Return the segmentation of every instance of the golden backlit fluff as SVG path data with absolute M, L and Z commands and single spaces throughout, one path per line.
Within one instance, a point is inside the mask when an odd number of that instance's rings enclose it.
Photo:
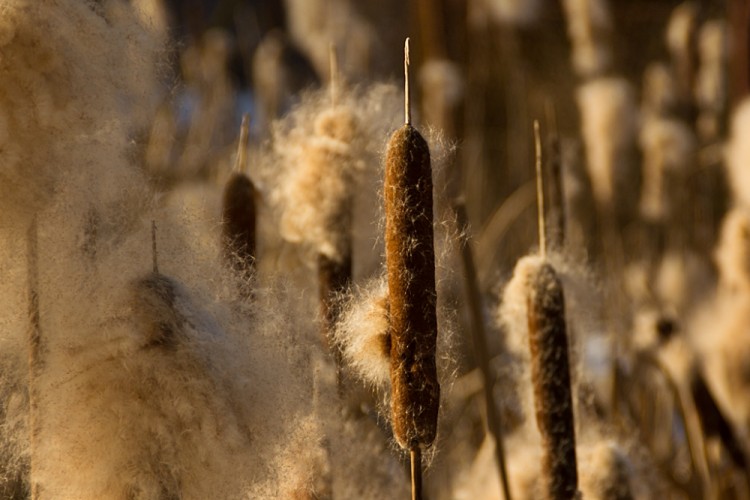
M 501 23 L 520 26 L 528 26 L 534 24 L 539 18 L 542 11 L 542 7 L 543 3 L 538 0 L 491 0 L 486 3 L 490 14 Z
M 595 79 L 581 85 L 577 92 L 578 105 L 581 112 L 582 132 L 586 153 L 586 162 L 595 200 L 601 206 L 610 207 L 615 203 L 614 196 L 625 199 L 633 191 L 631 186 L 633 175 L 631 154 L 636 138 L 637 115 L 634 92 L 631 84 L 622 78 L 609 77 Z
M 396 92 L 394 87 L 377 85 L 360 92 L 340 93 L 334 106 L 327 90 L 309 94 L 293 112 L 273 125 L 272 152 L 265 160 L 263 176 L 270 188 L 270 200 L 278 215 L 281 235 L 290 242 L 298 243 L 337 262 L 342 259 L 351 233 L 350 227 L 356 194 L 360 193 L 358 180 L 366 175 L 365 170 L 379 171 L 379 152 L 394 115 L 384 112 L 387 103 L 395 102 Z M 370 221 L 378 220 L 370 205 Z
M 152 111 L 157 66 L 155 57 L 159 48 L 126 3 L 115 0 L 97 3 L 56 0 L 45 2 L 26 0 L 6 0 L 1 3 L 0 46 L 3 55 L 0 61 L 0 199 L 0 210 L 4 214 L 0 226 L 23 223 L 52 198 L 59 180 L 73 170 L 90 166 L 90 170 L 103 178 L 122 159 L 129 135 L 147 122 Z M 99 161 L 103 135 L 109 145 L 117 144 L 106 165 Z M 118 64 L 118 71 L 111 70 L 114 63 Z
M 21 171 L 12 161 L 2 165 L 3 188 L 15 193 L 2 197 L 4 223 L 15 214 L 34 215 L 37 230 L 29 233 L 38 250 L 33 268 L 28 267 L 27 231 L 4 225 L 0 248 L 3 276 L 0 286 L 0 351 L 2 355 L 0 445 L 0 486 L 31 479 L 43 496 L 53 494 L 57 498 L 284 498 L 312 483 L 320 433 L 309 403 L 312 387 L 309 378 L 310 326 L 296 310 L 301 307 L 297 294 L 275 283 L 258 289 L 253 307 L 237 300 L 233 280 L 222 267 L 218 237 L 177 209 L 161 208 L 137 166 L 128 162 L 125 145 L 126 130 L 139 121 L 123 111 L 136 73 L 119 57 L 135 48 L 140 28 L 123 2 L 96 3 L 52 1 L 42 4 L 6 1 L 3 21 L 6 70 L 13 63 L 14 72 L 3 71 L 3 103 L 10 120 L 28 119 L 6 133 L 5 142 L 26 152 L 39 145 Z M 35 289 L 39 299 L 41 347 L 34 379 L 37 437 L 31 442 L 28 425 L 28 274 L 39 275 Z M 157 220 L 158 273 L 152 268 L 151 221 Z
M 600 76 L 610 68 L 613 56 L 609 38 L 611 37 L 612 23 L 610 9 L 607 0 L 564 0 L 563 5 L 566 18 L 568 35 L 571 41 L 573 68 L 580 77 L 585 78 Z

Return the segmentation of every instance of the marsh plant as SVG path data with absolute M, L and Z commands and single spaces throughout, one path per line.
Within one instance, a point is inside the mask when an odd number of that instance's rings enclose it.
M 750 433 L 750 208 L 748 135 L 750 124 L 747 6 L 742 2 L 651 2 L 616 0 L 482 1 L 304 0 L 237 2 L 138 0 L 0 0 L 0 498 L 45 500 L 292 499 L 553 499 L 750 498 L 747 437 Z

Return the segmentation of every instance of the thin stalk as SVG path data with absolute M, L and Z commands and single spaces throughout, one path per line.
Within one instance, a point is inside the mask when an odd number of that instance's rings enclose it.
M 479 366 L 482 377 L 488 430 L 495 440 L 495 448 L 498 471 L 505 500 L 511 500 L 511 496 L 505 456 L 501 417 L 496 408 L 492 389 L 494 385 L 494 378 L 491 367 L 482 310 L 482 301 L 478 283 L 473 253 L 468 241 L 459 244 L 464 272 L 465 288 L 470 315 L 472 343 L 476 360 Z M 456 213 L 459 230 L 464 234 L 468 234 L 468 219 L 464 203 L 460 201 L 454 207 Z
M 547 250 L 546 235 L 544 196 L 544 189 L 542 169 L 542 155 L 539 125 L 538 120 L 534 120 L 535 157 L 536 186 L 537 194 L 538 226 L 539 237 L 540 255 L 545 259 Z
M 410 46 L 409 45 L 410 39 L 407 37 L 405 41 L 404 50 L 404 55 L 405 97 L 404 107 L 405 115 L 405 124 L 410 126 L 411 122 L 410 99 L 410 89 L 409 72 L 410 58 L 409 59 Z
M 157 226 L 155 220 L 152 220 L 151 228 L 152 248 L 152 266 L 154 275 L 159 273 L 158 266 L 157 238 Z
M 38 227 L 36 217 L 32 222 L 27 236 L 28 288 L 29 296 L 28 311 L 30 323 L 28 333 L 28 362 L 29 384 L 29 429 L 30 465 L 29 480 L 32 500 L 39 499 L 40 488 L 35 476 L 38 469 L 37 439 L 40 431 L 39 408 L 39 396 L 37 384 L 41 361 L 42 339 L 42 333 L 40 317 L 38 271 Z
M 422 477 L 421 454 L 421 449 L 418 443 L 411 447 L 410 452 L 411 474 L 411 486 L 412 494 L 411 496 L 412 500 L 422 500 Z

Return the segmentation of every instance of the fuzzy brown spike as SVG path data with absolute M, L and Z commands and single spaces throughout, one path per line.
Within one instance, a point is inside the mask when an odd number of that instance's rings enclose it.
M 391 351 L 392 421 L 394 436 L 401 447 L 411 449 L 418 445 L 430 445 L 436 436 L 439 399 L 439 387 L 436 370 L 435 355 L 437 334 L 435 272 L 434 264 L 432 180 L 429 148 L 423 137 L 410 124 L 405 124 L 391 136 L 387 149 L 384 191 L 386 220 L 385 244 L 389 294 Z
M 249 114 L 245 114 L 242 120 L 238 145 L 237 158 L 233 173 L 226 185 L 224 191 L 222 207 L 223 233 L 223 248 L 226 261 L 245 282 L 251 275 L 255 269 L 256 246 L 256 197 L 257 193 L 253 183 L 245 173 L 246 163 L 246 153 L 248 145 L 250 120 Z M 243 287 L 242 294 L 248 296 L 249 292 Z
M 544 449 L 543 460 L 544 492 L 548 500 L 566 500 L 575 498 L 577 490 L 577 477 L 574 422 L 568 354 L 568 344 L 565 319 L 565 305 L 562 285 L 551 265 L 543 262 L 530 278 L 528 299 L 528 317 L 531 370 L 537 424 L 541 435 Z
M 226 260 L 242 278 L 247 278 L 254 270 L 256 251 L 256 208 L 255 203 L 256 191 L 252 182 L 244 173 L 235 172 L 227 183 L 224 192 L 222 208 L 223 212 L 223 246 Z

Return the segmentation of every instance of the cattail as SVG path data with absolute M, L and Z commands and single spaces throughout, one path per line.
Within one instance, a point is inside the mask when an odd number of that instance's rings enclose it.
M 698 24 L 699 9 L 696 3 L 687 1 L 680 4 L 672 11 L 665 34 L 665 40 L 672 59 L 673 69 L 677 77 L 676 84 L 679 100 L 683 106 L 689 103 L 696 71 L 696 32 Z
M 577 478 L 574 425 L 568 352 L 568 343 L 565 319 L 565 305 L 562 285 L 552 265 L 542 261 L 530 276 L 527 307 L 531 361 L 531 374 L 534 391 L 534 401 L 538 428 L 541 434 L 544 448 L 543 462 L 544 490 L 547 499 L 573 499 L 577 490 Z
M 697 128 L 701 137 L 705 141 L 715 140 L 724 133 L 724 122 L 726 107 L 728 100 L 726 75 L 728 52 L 727 41 L 728 37 L 726 24 L 720 21 L 716 20 L 704 23 L 698 34 L 698 46 L 700 58 L 700 65 L 695 78 L 694 94 L 699 112 L 697 123 Z
M 571 41 L 573 66 L 577 74 L 583 79 L 601 76 L 611 69 L 613 55 L 610 40 L 612 33 L 612 22 L 610 9 L 607 0 L 564 0 L 563 5 L 566 17 L 568 35 Z
M 408 100 L 408 80 L 407 76 L 405 115 L 406 123 L 391 136 L 387 149 L 384 191 L 386 220 L 385 239 L 388 284 L 391 349 L 392 421 L 394 435 L 400 446 L 413 452 L 418 451 L 420 445 L 429 446 L 436 437 L 439 396 L 435 357 L 437 334 L 436 299 L 432 215 L 433 210 L 430 153 L 426 141 L 411 124 Z M 407 38 L 405 66 L 408 69 L 408 42 Z
M 256 192 L 253 183 L 244 172 L 245 156 L 249 127 L 249 119 L 246 114 L 242 122 L 237 161 L 237 167 L 225 187 L 222 206 L 223 216 L 223 247 L 226 260 L 241 278 L 247 279 L 252 273 L 255 267 L 256 247 L 256 208 L 255 204 Z

